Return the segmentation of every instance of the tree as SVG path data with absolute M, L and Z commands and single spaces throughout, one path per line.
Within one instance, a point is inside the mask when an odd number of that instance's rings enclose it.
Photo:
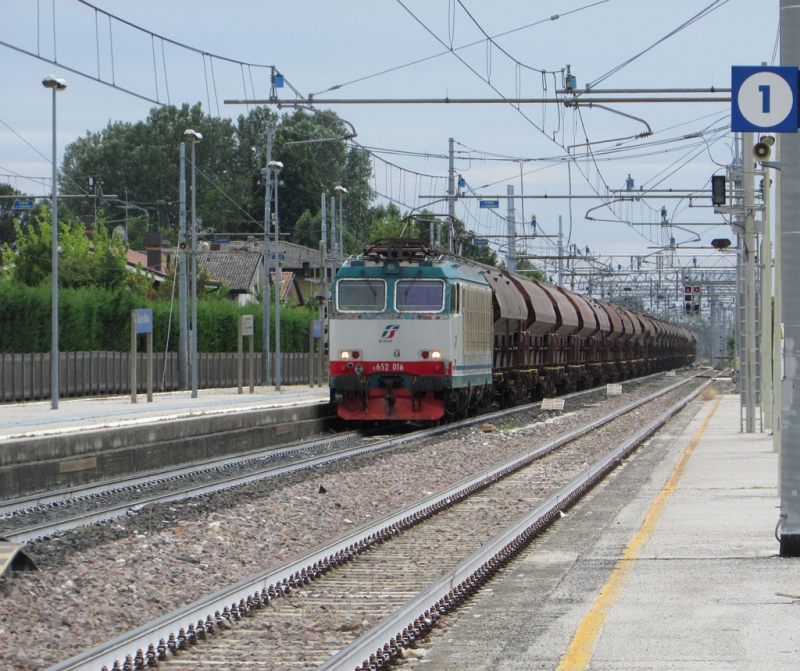
M 90 132 L 65 148 L 60 186 L 64 194 L 80 194 L 88 191 L 88 177 L 100 178 L 99 194 L 115 194 L 98 202 L 99 207 L 107 209 L 112 216 L 111 224 L 124 217 L 126 201 L 148 211 L 151 225 L 176 242 L 177 216 L 166 216 L 178 200 L 179 170 L 179 149 L 185 130 L 191 128 L 203 134 L 203 140 L 196 148 L 197 170 L 197 217 L 206 226 L 214 226 L 221 201 L 216 194 L 215 181 L 224 179 L 224 187 L 232 199 L 242 201 L 250 188 L 247 180 L 226 177 L 236 164 L 237 137 L 235 128 L 230 121 L 205 115 L 199 103 L 191 107 L 186 103 L 179 108 L 171 106 L 153 108 L 144 122 L 110 122 L 105 129 L 95 133 Z M 76 214 L 94 214 L 95 206 L 91 199 L 71 199 L 66 205 Z M 187 201 L 190 201 L 191 176 L 191 147 L 187 146 Z M 140 210 L 133 210 L 134 215 L 141 215 Z
M 516 268 L 517 273 L 539 281 L 544 281 L 544 274 L 537 268 L 533 264 L 530 260 L 525 258 L 517 261 Z
M 381 239 L 398 238 L 402 236 L 405 228 L 405 233 L 402 237 L 413 238 L 417 237 L 417 226 L 412 222 L 408 228 L 405 221 L 401 216 L 401 212 L 393 202 L 388 205 L 380 205 L 370 208 L 368 212 L 368 220 L 369 224 L 367 237 L 369 243 Z
M 127 277 L 126 260 L 127 247 L 117 238 L 112 239 L 102 221 L 95 228 L 91 240 L 87 235 L 85 225 L 75 217 L 60 222 L 59 229 L 58 278 L 60 287 L 69 288 L 92 286 L 114 289 L 124 286 Z M 51 238 L 52 232 L 52 222 L 49 210 L 41 205 L 35 214 L 33 223 L 24 229 L 16 223 L 16 250 L 6 243 L 2 251 L 3 267 L 2 271 L 9 280 L 33 287 L 49 282 L 52 274 Z
M 162 232 L 166 239 L 177 243 L 178 215 L 179 147 L 186 129 L 191 128 L 203 134 L 203 141 L 196 146 L 197 166 L 197 213 L 202 235 L 217 233 L 263 233 L 265 206 L 265 182 L 261 173 L 266 167 L 267 128 L 271 121 L 276 126 L 271 159 L 285 163 L 281 172 L 280 211 L 282 231 L 292 233 L 306 210 L 315 218 L 321 209 L 321 194 L 341 184 L 349 190 L 344 200 L 347 250 L 358 247 L 367 227 L 369 205 L 374 195 L 369 184 L 371 165 L 368 153 L 357 147 L 348 149 L 345 138 L 352 132 L 332 111 L 311 113 L 302 109 L 280 116 L 263 107 L 255 107 L 235 122 L 205 115 L 199 103 L 193 106 L 153 108 L 145 121 L 134 123 L 110 122 L 106 128 L 69 144 L 65 151 L 61 183 L 63 193 L 80 194 L 87 191 L 88 177 L 102 177 L 97 193 L 106 195 L 96 204 L 108 212 L 107 222 L 110 226 L 127 220 L 132 243 L 141 248 L 146 225 Z M 83 215 L 95 213 L 95 203 L 89 198 L 68 200 L 64 210 Z M 191 148 L 187 146 L 187 189 L 191 187 Z M 311 239 L 307 227 L 302 234 L 306 244 L 316 245 L 320 238 Z M 135 225 L 131 225 L 131 217 L 138 217 Z M 141 218 L 143 208 L 149 217 Z

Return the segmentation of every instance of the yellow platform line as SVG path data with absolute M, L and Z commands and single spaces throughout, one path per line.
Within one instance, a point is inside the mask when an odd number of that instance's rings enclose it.
M 642 525 L 626 547 L 621 558 L 617 563 L 609 579 L 600 592 L 593 606 L 579 625 L 567 651 L 561 659 L 556 671 L 583 671 L 588 668 L 594 647 L 602 627 L 616 600 L 626 583 L 643 547 L 654 532 L 669 499 L 684 473 L 689 460 L 706 430 L 711 418 L 722 400 L 720 395 L 687 448 L 682 455 L 666 484 L 653 503 Z

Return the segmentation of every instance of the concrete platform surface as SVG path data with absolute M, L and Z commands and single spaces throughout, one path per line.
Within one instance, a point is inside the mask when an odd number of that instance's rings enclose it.
M 91 430 L 125 427 L 202 415 L 209 415 L 323 403 L 329 400 L 329 387 L 288 386 L 283 384 L 279 393 L 272 387 L 256 387 L 252 395 L 246 386 L 242 395 L 238 394 L 236 388 L 198 390 L 198 398 L 192 398 L 189 391 L 154 393 L 153 402 L 148 403 L 146 394 L 140 394 L 135 405 L 128 396 L 76 398 L 61 398 L 57 409 L 51 409 L 50 401 L 4 404 L 0 405 L 0 445 L 5 441 Z
M 455 626 L 434 637 L 419 666 L 426 671 L 491 669 L 500 671 L 541 669 L 605 671 L 669 669 L 687 671 L 718 669 L 749 671 L 800 668 L 800 560 L 781 558 L 774 530 L 779 517 L 778 462 L 770 434 L 739 434 L 739 396 L 728 395 L 690 406 L 531 547 L 477 597 Z

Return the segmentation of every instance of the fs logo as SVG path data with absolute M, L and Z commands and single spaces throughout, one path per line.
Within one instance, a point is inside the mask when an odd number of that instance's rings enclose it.
M 380 343 L 391 342 L 393 338 L 399 329 L 401 325 L 393 325 L 391 324 L 386 326 L 379 340 Z

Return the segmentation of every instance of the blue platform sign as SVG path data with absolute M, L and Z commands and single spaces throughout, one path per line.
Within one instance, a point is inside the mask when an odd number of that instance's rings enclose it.
M 796 133 L 798 129 L 798 68 L 782 66 L 733 66 L 731 80 L 731 131 L 736 132 L 787 132 Z
M 322 328 L 320 320 L 313 320 L 313 338 L 322 338 Z
M 216 236 L 213 241 L 217 244 L 229 244 L 231 241 L 230 237 L 226 236 Z
M 480 208 L 489 208 L 493 209 L 499 207 L 499 200 L 479 200 Z
M 135 309 L 136 333 L 137 335 L 142 334 L 151 333 L 153 330 L 153 324 L 152 309 Z
M 13 209 L 19 209 L 28 210 L 33 209 L 34 205 L 34 200 L 14 200 Z
M 488 246 L 489 242 L 488 239 L 482 238 L 475 238 L 473 241 L 473 245 L 476 246 Z

